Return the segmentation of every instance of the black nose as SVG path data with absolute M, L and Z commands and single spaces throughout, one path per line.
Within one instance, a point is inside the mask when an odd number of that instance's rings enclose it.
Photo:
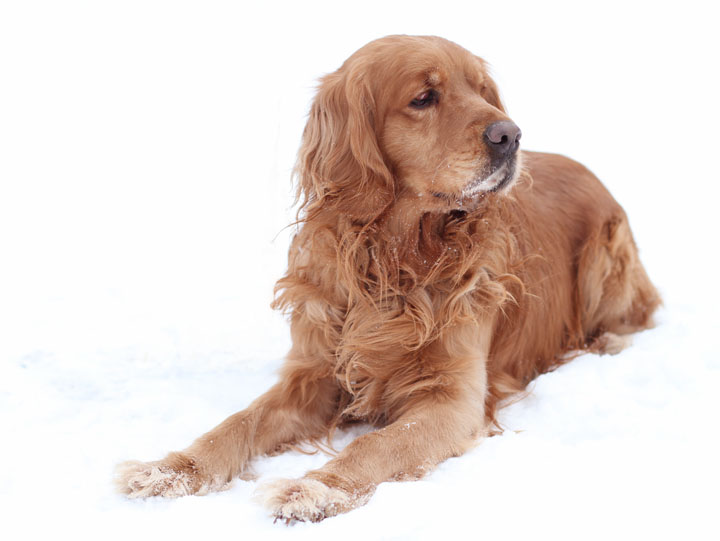
M 499 157 L 508 157 L 518 149 L 520 140 L 522 133 L 518 126 L 510 120 L 499 121 L 489 125 L 484 132 L 484 138 L 487 145 L 493 154 Z

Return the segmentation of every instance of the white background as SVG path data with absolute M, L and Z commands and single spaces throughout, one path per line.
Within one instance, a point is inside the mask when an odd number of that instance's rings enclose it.
M 708 2 L 302 2 L 282 3 L 119 1 L 4 1 L 0 5 L 0 431 L 0 502 L 5 530 L 28 540 L 69 535 L 79 539 L 136 537 L 318 538 L 369 539 L 478 538 L 713 538 L 716 534 L 719 400 L 717 206 L 718 49 L 717 20 Z M 433 34 L 449 38 L 489 61 L 510 115 L 523 131 L 523 148 L 564 153 L 588 165 L 628 211 L 644 263 L 666 300 L 656 328 L 637 337 L 633 348 L 614 358 L 586 356 L 536 381 L 530 397 L 504 411 L 505 434 L 486 441 L 465 456 L 448 461 L 422 482 L 383 484 L 367 507 L 317 525 L 275 526 L 252 497 L 257 481 L 239 481 L 224 494 L 173 500 L 127 501 L 111 491 L 112 466 L 125 458 L 153 459 L 182 447 L 269 387 L 290 341 L 284 320 L 269 309 L 273 283 L 283 273 L 293 211 L 290 172 L 316 81 L 367 41 L 392 33 Z M 290 453 L 256 463 L 258 477 L 297 476 L 328 458 Z M 354 435 L 346 432 L 335 442 L 341 447 Z

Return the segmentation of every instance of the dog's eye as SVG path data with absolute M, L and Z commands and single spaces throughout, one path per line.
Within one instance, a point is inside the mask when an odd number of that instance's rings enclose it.
M 422 93 L 410 102 L 410 107 L 418 109 L 423 109 L 425 108 L 438 102 L 438 93 L 434 90 L 427 90 Z

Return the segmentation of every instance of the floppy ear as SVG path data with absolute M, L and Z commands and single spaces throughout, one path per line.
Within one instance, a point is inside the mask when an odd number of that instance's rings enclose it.
M 482 58 L 477 57 L 480 61 L 482 66 L 483 84 L 483 89 L 481 93 L 484 99 L 490 104 L 504 113 L 506 112 L 505 108 L 501 100 L 498 88 L 496 84 L 489 74 L 489 66 Z
M 376 132 L 376 108 L 372 94 L 361 74 L 345 67 L 323 78 L 312 106 L 304 132 L 295 172 L 298 179 L 298 196 L 307 216 L 328 208 L 344 213 L 354 219 L 365 222 L 376 218 L 394 198 L 394 183 L 392 175 L 385 163 L 379 147 Z

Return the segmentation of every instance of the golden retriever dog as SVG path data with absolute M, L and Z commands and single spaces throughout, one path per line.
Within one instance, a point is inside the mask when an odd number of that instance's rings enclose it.
M 519 151 L 520 128 L 509 118 L 483 60 L 450 41 L 436 37 L 389 36 L 364 45 L 337 70 L 322 79 L 304 131 L 296 168 L 300 206 L 297 231 L 290 248 L 287 273 L 277 282 L 274 306 L 289 314 L 293 344 L 276 384 L 245 410 L 235 414 L 179 452 L 153 462 L 128 462 L 117 467 L 118 488 L 130 497 L 175 497 L 218 490 L 246 471 L 254 456 L 280 452 L 306 442 L 320 444 L 336 427 L 359 420 L 377 429 L 357 438 L 323 466 L 299 479 L 274 481 L 260 490 L 273 516 L 284 521 L 318 521 L 363 505 L 383 481 L 418 478 L 447 458 L 460 455 L 494 430 L 498 408 L 523 391 L 532 379 L 583 352 L 616 353 L 627 345 L 629 334 L 649 327 L 660 298 L 643 268 L 623 209 L 588 168 L 560 155 Z

